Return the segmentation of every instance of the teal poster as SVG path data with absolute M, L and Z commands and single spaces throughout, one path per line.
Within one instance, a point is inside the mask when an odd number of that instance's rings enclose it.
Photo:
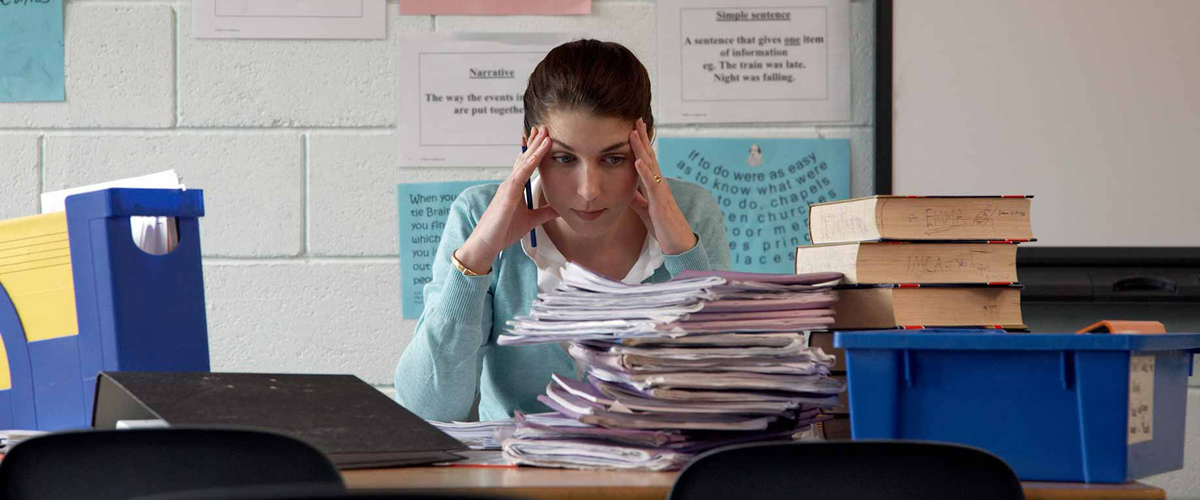
M 724 214 L 730 249 L 732 270 L 750 272 L 795 273 L 795 247 L 810 244 L 808 232 L 808 208 L 810 204 L 848 198 L 850 186 L 850 145 L 847 139 L 742 139 L 660 138 L 659 143 L 659 162 L 664 175 L 689 181 L 705 187 L 713 194 Z
M 63 12 L 62 0 L 0 0 L 0 102 L 40 102 L 65 100 L 64 73 Z
M 432 280 L 432 266 L 452 203 L 462 191 L 471 186 L 499 181 L 455 181 L 457 182 L 403 183 L 398 185 L 401 282 L 403 318 L 414 319 L 419 317 L 424 307 L 423 286 Z

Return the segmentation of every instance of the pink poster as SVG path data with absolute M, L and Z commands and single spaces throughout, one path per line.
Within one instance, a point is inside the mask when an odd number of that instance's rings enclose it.
M 591 0 L 400 0 L 400 15 L 585 15 L 591 13 Z

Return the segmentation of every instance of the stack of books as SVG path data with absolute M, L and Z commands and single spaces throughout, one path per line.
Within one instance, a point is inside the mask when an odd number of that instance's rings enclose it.
M 813 246 L 797 248 L 797 274 L 815 270 L 843 272 L 845 286 L 840 286 L 833 329 L 958 328 L 968 327 L 1024 330 L 1016 268 L 1016 244 L 1033 240 L 1030 222 L 1031 196 L 980 197 L 942 197 L 876 196 L 845 201 L 815 204 L 810 207 L 810 235 Z
M 876 196 L 811 205 L 809 222 L 811 246 L 797 248 L 796 269 L 798 274 L 820 271 L 841 272 L 844 276 L 835 310 L 834 330 L 956 328 L 976 328 L 1024 331 L 1016 263 L 1017 243 L 1033 241 L 1030 220 L 1031 196 L 960 197 Z M 837 418 L 820 424 L 820 435 L 828 439 L 849 439 L 849 410 L 844 400 L 837 406 L 824 412 Z M 811 335 L 811 344 L 844 360 L 844 353 L 833 347 L 832 332 Z M 845 366 L 841 360 L 831 375 L 845 380 Z
M 503 444 L 505 458 L 514 463 L 549 467 L 666 470 L 680 468 L 699 452 L 734 443 L 795 439 L 824 417 L 818 410 L 835 405 L 846 384 L 828 376 L 835 359 L 820 349 L 808 348 L 804 333 L 833 325 L 834 284 L 841 274 L 776 275 L 722 272 L 687 272 L 667 283 L 631 285 L 613 281 L 571 264 L 563 271 L 563 286 L 538 298 L 529 314 L 509 322 L 511 334 L 500 338 L 501 346 L 565 341 L 583 376 L 579 379 L 555 376 L 539 400 L 555 411 L 554 416 L 518 417 L 515 432 Z

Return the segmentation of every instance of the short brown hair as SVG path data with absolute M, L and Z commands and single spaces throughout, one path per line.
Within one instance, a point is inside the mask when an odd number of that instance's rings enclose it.
M 530 75 L 524 98 L 524 124 L 526 133 L 535 125 L 544 123 L 548 111 L 583 111 L 602 116 L 632 120 L 643 119 L 652 135 L 654 122 L 651 107 L 651 84 L 647 70 L 631 51 L 618 43 L 587 39 L 565 43 L 551 50 Z

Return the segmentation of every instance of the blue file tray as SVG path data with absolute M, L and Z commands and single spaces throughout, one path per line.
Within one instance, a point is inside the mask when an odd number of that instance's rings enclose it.
M 35 410 L 33 377 L 25 333 L 14 306 L 3 286 L 0 284 L 0 334 L 3 342 L 2 346 L 8 362 L 9 389 L 0 391 L 0 429 L 38 429 Z
M 0 285 L 0 333 L 9 366 L 11 389 L 0 392 L 0 428 L 55 430 L 90 427 L 96 380 L 99 371 L 210 371 L 198 220 L 204 213 L 202 190 L 113 189 L 71 196 L 66 199 L 67 227 L 79 334 L 28 343 L 20 319 L 7 293 Z M 130 224 L 130 216 L 164 216 L 177 218 L 179 245 L 167 255 L 150 255 L 135 246 Z
M 909 439 L 959 443 L 986 449 L 1007 461 L 1022 480 L 1118 483 L 1183 468 L 1187 382 L 1194 352 L 1200 351 L 1200 334 L 1099 335 L 917 332 L 837 332 L 834 345 L 846 349 L 852 439 Z M 1131 410 L 1153 424 L 1147 436 L 1145 426 L 1133 425 L 1143 418 L 1130 416 Z M 1155 369 L 1131 376 L 1131 367 L 1145 368 L 1151 359 Z

